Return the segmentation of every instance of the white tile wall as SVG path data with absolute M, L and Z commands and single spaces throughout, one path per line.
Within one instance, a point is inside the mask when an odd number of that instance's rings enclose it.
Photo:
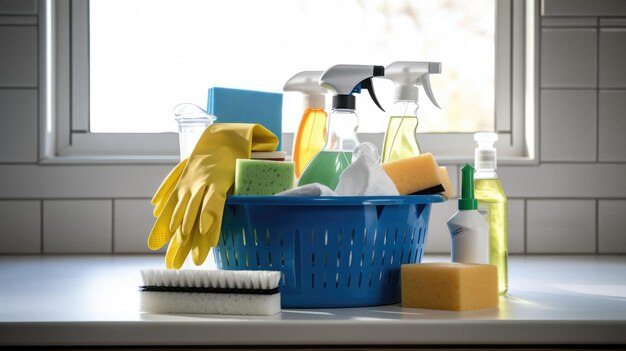
M 110 200 L 45 200 L 43 210 L 43 253 L 112 253 L 112 204 Z
M 609 17 L 607 18 L 600 18 L 600 26 L 603 27 L 626 27 L 626 18 L 613 17 Z
M 0 15 L 0 25 L 37 25 L 37 17 L 35 16 L 18 16 L 14 15 L 10 16 L 4 16 Z
M 9 14 L 37 14 L 37 0 L 0 0 L 0 15 Z
M 596 66 L 597 32 L 595 28 L 548 28 L 542 30 L 541 45 L 541 87 L 585 87 L 592 88 L 596 86 Z
M 599 75 L 599 84 L 601 88 L 626 88 L 626 55 L 626 28 L 604 28 L 600 30 Z
M 626 254 L 626 200 L 600 200 L 598 206 L 598 249 L 599 253 L 613 253 Z
M 2 122 L 2 128 L 0 128 L 0 162 L 37 162 L 38 158 L 37 150 L 38 140 L 38 106 L 37 99 L 38 95 L 36 89 L 0 89 L 0 114 Z
M 540 144 L 540 155 L 542 161 L 596 161 L 596 92 L 592 90 L 544 90 L 541 95 Z
M 429 225 L 425 251 L 426 254 L 443 253 L 450 254 L 450 234 L 446 222 L 455 214 L 458 209 L 458 199 L 452 199 L 441 203 L 437 203 L 432 205 L 429 221 Z
M 147 248 L 147 237 L 154 223 L 155 219 L 152 215 L 153 208 L 149 199 L 139 199 L 135 200 L 114 200 L 114 252 L 119 253 L 150 253 L 155 252 Z M 165 253 L 165 247 L 159 251 Z
M 0 43 L 2 43 L 2 50 L 0 50 L 0 87 L 4 86 L 9 87 L 37 87 L 37 70 L 38 66 L 37 53 L 37 27 L 33 26 L 0 26 Z
M 527 253 L 596 253 L 596 215 L 595 200 L 528 200 L 526 221 Z
M 161 182 L 174 165 L 48 165 L 44 166 L 30 165 L 0 165 L 0 193 L 0 198 L 108 198 L 144 198 L 151 197 L 157 189 Z M 102 177 L 103 172 L 108 177 Z
M 596 27 L 598 23 L 598 19 L 591 17 L 543 17 L 541 20 L 541 25 L 543 28 L 550 27 Z
M 9 201 L 0 201 L 0 223 L 2 223 L 2 229 L 0 232 L 0 254 L 12 253 L 10 254 L 23 253 L 31 254 L 34 253 L 41 253 L 41 201 L 16 200 Z
M 626 16 L 626 3 L 622 0 L 592 0 L 542 0 L 542 14 L 548 16 Z
M 460 187 L 459 182 L 459 174 L 460 172 L 459 167 L 450 165 L 446 165 L 447 172 L 451 183 L 453 187 L 453 192 L 452 196 L 457 198 L 459 191 Z
M 626 182 L 622 181 L 626 178 L 626 164 L 589 163 L 585 164 L 565 163 L 544 163 L 538 166 L 529 167 L 501 166 L 497 171 L 504 190 L 508 197 L 527 198 L 626 198 Z
M 599 134 L 599 160 L 602 161 L 626 162 L 626 91 L 605 91 L 599 92 L 599 118 L 598 122 Z

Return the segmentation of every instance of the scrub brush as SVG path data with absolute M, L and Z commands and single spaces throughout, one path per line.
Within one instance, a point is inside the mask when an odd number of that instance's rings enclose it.
M 143 284 L 140 288 L 140 311 L 154 313 L 224 314 L 239 315 L 272 315 L 278 313 L 281 307 L 279 285 L 282 272 L 274 271 L 238 271 L 182 270 L 141 270 Z

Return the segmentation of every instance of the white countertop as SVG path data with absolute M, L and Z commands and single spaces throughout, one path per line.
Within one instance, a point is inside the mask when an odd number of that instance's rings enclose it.
M 267 317 L 144 314 L 138 312 L 139 270 L 146 268 L 163 268 L 161 256 L 118 256 L 0 256 L 0 346 L 19 345 L 290 345 L 529 345 L 626 344 L 626 256 L 511 256 L 509 262 L 509 294 L 501 298 L 499 308 L 465 312 L 456 312 L 402 308 L 395 305 L 367 308 L 312 310 L 284 310 L 278 315 Z M 424 261 L 442 261 L 447 257 L 426 257 Z

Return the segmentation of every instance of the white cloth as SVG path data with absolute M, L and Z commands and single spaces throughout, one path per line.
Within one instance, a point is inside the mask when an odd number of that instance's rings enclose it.
M 336 196 L 337 194 L 332 190 L 326 186 L 319 183 L 312 183 L 306 185 L 284 191 L 275 195 L 278 196 Z
M 381 167 L 379 154 L 377 149 L 372 143 L 363 142 L 354 150 L 352 158 L 352 164 L 346 168 L 340 176 L 339 182 L 335 190 L 338 196 L 371 196 L 394 195 L 399 195 L 397 188 Z

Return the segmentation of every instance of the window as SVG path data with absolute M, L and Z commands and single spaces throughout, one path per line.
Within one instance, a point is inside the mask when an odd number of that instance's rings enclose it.
M 443 62 L 443 74 L 432 76 L 431 81 L 442 110 L 433 107 L 424 94 L 420 94 L 420 142 L 436 154 L 453 155 L 469 154 L 473 150 L 472 131 L 495 130 L 501 134 L 501 155 L 522 155 L 524 130 L 523 53 L 524 3 L 507 0 L 447 1 L 436 0 L 399 2 L 387 0 L 372 1 L 284 0 L 181 1 L 161 0 L 67 0 L 53 2 L 57 45 L 57 74 L 60 64 L 67 63 L 68 75 L 57 75 L 56 79 L 67 83 L 67 97 L 61 92 L 58 107 L 67 101 L 67 112 L 57 110 L 58 128 L 57 153 L 63 155 L 137 155 L 139 159 L 151 155 L 176 155 L 175 123 L 171 113 L 173 105 L 189 101 L 205 107 L 208 87 L 219 86 L 280 92 L 285 81 L 300 70 L 322 70 L 337 63 L 387 64 L 396 60 L 427 60 Z M 381 141 L 388 116 L 375 108 L 365 95 L 357 99 L 363 140 Z M 284 100 L 283 126 L 286 134 L 293 133 L 299 122 L 301 97 L 296 93 L 285 93 Z M 378 97 L 386 108 L 392 107 L 393 82 L 375 79 Z

